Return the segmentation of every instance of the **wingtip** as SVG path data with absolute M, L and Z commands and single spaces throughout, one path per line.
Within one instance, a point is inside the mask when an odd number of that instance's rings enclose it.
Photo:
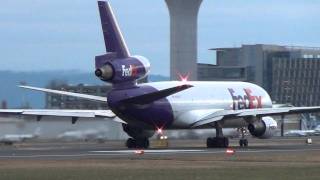
M 18 85 L 19 88 L 29 89 L 33 88 L 30 86 L 22 85 Z
M 189 84 L 184 84 L 182 85 L 180 86 L 187 89 L 188 88 L 195 87 L 193 85 Z

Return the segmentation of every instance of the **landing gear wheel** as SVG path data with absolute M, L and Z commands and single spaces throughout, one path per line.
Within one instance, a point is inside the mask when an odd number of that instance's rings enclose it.
M 127 148 L 135 148 L 136 146 L 136 140 L 132 138 L 128 138 L 130 139 L 127 139 L 126 144 Z
M 229 145 L 229 139 L 226 137 L 216 137 L 212 138 L 207 138 L 207 147 L 210 148 L 227 148 Z
M 145 139 L 141 139 L 137 140 L 136 144 L 136 148 L 142 148 L 146 149 L 149 148 L 149 141 L 146 137 Z
M 134 148 L 142 148 L 146 149 L 150 147 L 149 146 L 150 144 L 148 139 L 146 138 L 141 139 L 137 139 L 129 138 L 126 142 L 126 146 L 131 149 Z
M 246 139 L 240 139 L 239 142 L 240 147 L 247 147 L 248 145 L 248 140 Z
M 226 137 L 224 137 L 222 143 L 223 141 L 223 147 L 225 148 L 229 147 L 229 139 Z
M 207 138 L 207 143 L 206 141 L 207 147 L 207 148 L 211 148 L 215 146 L 215 141 L 213 141 L 213 138 L 209 138 L 211 137 Z

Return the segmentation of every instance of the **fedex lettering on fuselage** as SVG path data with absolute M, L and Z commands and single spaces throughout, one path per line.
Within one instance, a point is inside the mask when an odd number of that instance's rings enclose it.
M 125 67 L 127 66 L 125 65 L 120 66 L 122 67 L 122 76 L 125 77 L 135 76 L 136 74 L 136 69 L 134 65 L 129 65 L 129 67 Z
M 234 89 L 230 88 L 228 88 L 228 90 L 232 98 L 233 103 L 232 106 L 233 110 L 240 109 L 251 109 L 262 108 L 262 96 L 256 96 L 252 95 L 252 93 L 251 89 L 247 88 L 245 88 L 243 89 L 244 93 L 244 95 L 236 95 Z

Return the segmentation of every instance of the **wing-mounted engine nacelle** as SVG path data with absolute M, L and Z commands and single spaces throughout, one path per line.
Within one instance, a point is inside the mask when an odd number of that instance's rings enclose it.
M 264 139 L 270 138 L 271 137 L 275 134 L 277 127 L 277 123 L 272 117 L 268 117 L 269 116 L 265 117 L 261 117 L 263 118 L 259 121 L 255 121 L 254 123 L 250 123 L 248 126 L 248 129 L 251 134 L 252 135 L 259 138 Z
M 121 59 L 108 57 L 105 55 L 101 56 L 97 56 L 96 59 L 96 68 L 95 75 L 101 79 L 102 80 L 111 83 L 118 83 L 133 82 L 133 81 L 141 79 L 147 76 L 150 70 L 150 64 L 148 60 L 144 57 L 140 56 L 134 56 L 126 58 Z

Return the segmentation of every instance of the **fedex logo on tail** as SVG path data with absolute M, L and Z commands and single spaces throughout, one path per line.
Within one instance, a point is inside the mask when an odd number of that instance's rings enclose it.
M 137 68 L 133 65 L 129 65 L 129 67 L 125 67 L 127 66 L 125 65 L 120 66 L 122 67 L 122 76 L 124 77 L 128 77 L 135 76 L 137 73 Z
M 252 93 L 251 89 L 247 88 L 244 88 L 244 95 L 236 95 L 234 90 L 231 88 L 228 89 L 228 90 L 232 98 L 233 102 L 232 106 L 233 110 L 240 109 L 251 109 L 262 108 L 262 96 L 256 96 L 252 95 Z

